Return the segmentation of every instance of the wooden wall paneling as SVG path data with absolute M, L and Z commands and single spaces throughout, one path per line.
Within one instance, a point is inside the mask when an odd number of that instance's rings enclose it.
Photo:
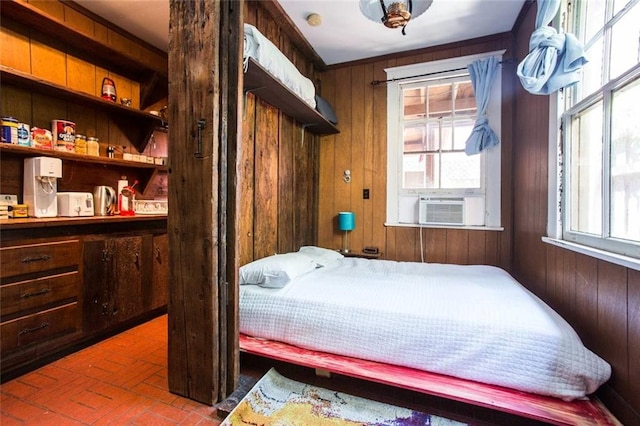
M 483 231 L 473 231 L 468 233 L 468 255 L 467 262 L 470 264 L 491 264 L 486 260 L 489 258 L 488 253 L 487 240 L 491 234 L 495 234 L 495 232 Z
M 334 155 L 335 170 L 331 177 L 334 188 L 335 199 L 334 204 L 334 212 L 329 212 L 333 217 L 332 228 L 339 239 L 342 248 L 342 232 L 338 230 L 336 217 L 339 211 L 353 211 L 351 195 L 351 188 L 353 184 L 354 174 L 353 172 L 351 183 L 344 182 L 343 177 L 343 173 L 347 170 L 351 170 L 353 166 L 352 155 L 352 151 L 353 135 L 351 130 L 352 126 L 351 89 L 352 82 L 351 77 L 351 68 L 337 70 L 335 76 L 336 104 L 334 104 L 334 108 L 338 117 L 340 117 L 341 128 L 341 133 L 336 136 Z M 355 247 L 352 243 L 354 231 L 349 234 L 349 248 Z M 359 229 L 359 223 L 362 218 L 356 216 L 356 229 Z
M 294 166 L 294 146 L 297 146 L 300 142 L 301 135 L 296 131 L 294 135 L 294 123 L 292 119 L 280 113 L 280 124 L 278 158 L 278 201 L 277 218 L 278 222 L 277 229 L 277 253 L 284 253 L 294 250 L 294 203 L 301 202 L 306 206 L 305 194 L 303 193 L 296 195 L 294 191 L 294 183 L 295 179 Z
M 560 291 L 561 284 L 562 260 L 562 252 L 556 246 L 547 246 L 545 251 L 546 255 L 546 277 L 545 281 L 546 285 L 546 293 L 545 293 L 547 302 L 553 309 L 560 313 L 562 302 Z
M 337 168 L 335 164 L 336 156 L 336 147 L 340 143 L 338 135 L 326 135 L 319 138 L 319 170 L 318 189 L 319 197 L 317 225 L 317 241 L 318 245 L 330 248 L 341 248 L 340 235 L 336 235 L 336 230 L 335 213 L 337 209 L 335 205 L 336 199 L 335 193 L 336 189 L 335 179 L 341 179 L 341 176 L 337 176 Z M 323 73 L 322 80 L 322 89 L 321 96 L 333 105 L 336 106 L 336 71 Z M 337 115 L 339 128 L 343 126 L 342 118 L 337 111 Z
M 485 264 L 490 265 L 503 267 L 506 270 L 510 272 L 511 268 L 507 268 L 501 264 L 500 258 L 502 260 L 501 251 L 501 245 L 504 240 L 504 234 L 497 232 L 493 232 L 487 231 L 485 241 Z
M 67 80 L 69 88 L 95 96 L 100 96 L 102 91 L 96 92 L 97 85 L 96 66 L 86 61 L 69 54 L 66 57 L 66 64 L 68 75 Z
M 31 108 L 32 93 L 29 91 L 14 87 L 8 86 L 2 86 L 2 96 L 0 96 L 0 105 L 2 116 L 11 116 L 16 118 L 21 122 L 32 124 L 32 106 Z
M 254 191 L 255 185 L 255 152 L 256 98 L 253 94 L 244 95 L 242 139 L 240 158 L 240 175 L 243 176 L 240 186 L 240 192 L 242 195 L 239 201 L 239 208 L 240 212 L 239 219 L 239 257 L 238 261 L 240 265 L 244 265 L 254 259 L 254 233 L 255 195 Z
M 372 181 L 371 180 L 370 202 L 372 210 L 372 230 L 370 244 L 378 247 L 384 254 L 386 243 L 386 236 L 385 227 L 380 225 L 386 223 L 386 205 L 387 183 L 386 175 L 387 159 L 387 118 L 386 113 L 387 85 L 381 85 L 373 86 L 369 83 L 374 80 L 386 80 L 385 66 L 388 64 L 384 61 L 374 63 L 371 78 L 364 81 L 368 88 L 368 93 L 372 93 L 370 100 L 372 119 L 371 127 L 372 149 L 372 161 L 364 166 L 369 168 Z
M 447 263 L 458 264 L 468 264 L 469 242 L 469 231 L 465 230 L 447 229 L 446 240 L 446 252 L 447 250 L 446 259 Z
M 381 247 L 374 241 L 374 230 L 378 222 L 375 219 L 376 208 L 371 199 L 364 199 L 363 194 L 364 189 L 368 189 L 370 198 L 373 190 L 374 176 L 374 170 L 375 142 L 373 134 L 374 119 L 373 88 L 370 84 L 363 87 L 362 112 L 363 116 L 362 123 L 363 123 L 361 136 L 363 147 L 362 160 L 362 187 L 359 194 L 354 195 L 362 200 L 363 220 L 362 219 L 363 239 L 363 246 L 374 246 Z M 373 64 L 364 64 L 360 66 L 363 70 L 362 77 L 364 82 L 373 80 L 374 69 Z
M 565 319 L 571 324 L 575 323 L 576 311 L 576 266 L 577 262 L 576 257 L 576 253 L 572 251 L 562 250 L 564 252 L 559 256 L 562 260 L 562 268 L 560 276 L 561 278 L 559 292 L 562 308 L 560 311 Z
M 279 175 L 278 202 L 278 241 L 277 252 L 281 253 L 293 251 L 294 247 L 294 231 L 295 225 L 294 212 L 295 208 L 294 203 L 299 203 L 305 206 L 304 197 L 294 195 L 294 187 L 296 174 L 294 170 L 295 163 L 294 158 L 301 137 L 300 133 L 294 130 L 295 126 L 295 121 L 281 112 L 279 119 L 279 158 L 278 171 Z M 290 58 L 292 49 L 290 44 L 286 43 L 286 39 L 280 34 L 278 46 L 280 50 L 286 56 Z
M 629 360 L 628 358 L 628 366 L 629 400 L 634 407 L 640 407 L 640 271 L 629 269 L 628 274 L 628 338 L 627 336 Z
M 51 120 L 56 119 L 67 119 L 66 110 L 66 103 L 63 101 L 49 96 L 33 93 L 32 98 L 33 99 L 32 106 L 32 116 L 31 127 L 38 127 L 51 130 Z M 63 116 L 55 116 L 54 114 L 65 115 Z
M 601 261 L 598 264 L 598 309 L 597 320 L 598 338 L 603 340 L 601 349 L 601 356 L 607 360 L 612 366 L 612 377 L 608 383 L 613 387 L 624 397 L 629 397 L 628 392 L 630 385 L 628 381 L 628 344 L 627 340 L 628 334 L 628 305 L 619 301 L 628 299 L 627 271 L 624 267 Z
M 67 84 L 65 49 L 64 45 L 56 40 L 52 40 L 43 34 L 33 30 L 31 32 L 31 46 L 30 50 L 31 60 L 31 73 L 35 76 L 54 83 L 64 86 Z
M 279 111 L 275 108 L 258 98 L 256 112 L 256 128 L 260 130 L 255 134 L 256 147 L 255 152 L 255 201 L 254 254 L 255 258 L 260 258 L 277 253 L 278 211 L 278 129 Z
M 420 259 L 419 254 L 419 245 L 417 235 L 420 228 L 394 227 L 395 235 L 395 260 L 402 261 L 415 261 Z
M 351 171 L 351 182 L 348 186 L 350 190 L 351 210 L 355 213 L 356 221 L 356 226 L 349 236 L 350 239 L 349 244 L 352 251 L 362 251 L 364 238 L 365 230 L 369 233 L 371 218 L 365 212 L 365 200 L 363 200 L 362 193 L 364 186 L 364 177 L 365 169 L 368 165 L 367 160 L 368 160 L 366 151 L 367 145 L 364 139 L 365 131 L 365 117 L 364 88 L 362 83 L 365 77 L 363 64 L 351 67 L 351 72 L 349 85 L 351 89 L 351 124 L 350 128 L 351 132 L 351 159 L 353 160 L 349 168 Z
M 29 31 L 25 27 L 3 17 L 2 20 L 2 26 L 0 26 L 0 60 L 3 65 L 28 73 L 31 73 L 31 66 L 30 43 Z
M 108 37 L 109 33 L 108 28 L 104 25 L 98 22 L 94 22 L 94 37 L 99 41 L 103 43 L 108 44 Z
M 317 180 L 313 177 L 317 177 L 317 167 L 316 144 L 317 136 L 305 131 L 302 137 L 302 127 L 295 126 L 293 130 L 295 136 L 292 142 L 294 149 L 293 173 L 294 179 L 293 185 L 294 197 L 293 221 L 291 225 L 294 235 L 292 250 L 298 250 L 301 246 L 315 244 L 316 240 L 317 202 Z
M 22 202 L 22 185 L 24 170 L 23 161 L 23 157 L 12 157 L 4 156 L 2 159 L 2 167 L 0 167 L 0 194 L 17 194 L 20 202 Z
M 499 258 L 494 264 L 507 270 L 511 270 L 513 261 L 513 205 L 514 181 L 513 176 L 514 158 L 514 139 L 515 101 L 515 93 L 516 77 L 515 64 L 510 64 L 509 59 L 515 54 L 511 45 L 503 60 L 502 85 L 501 150 L 501 222 L 503 230 L 495 235 L 500 237 L 498 251 Z
M 62 21 L 64 21 L 64 8 L 63 3 L 57 0 L 28 0 L 29 4 L 53 16 Z
M 442 228 L 424 228 L 422 239 L 424 247 L 424 258 L 426 262 L 435 263 L 447 263 L 447 230 Z
M 576 258 L 576 275 L 575 279 L 576 289 L 576 293 L 575 308 L 576 314 L 573 325 L 587 347 L 599 354 L 601 350 L 596 337 L 597 335 L 597 330 L 596 326 L 598 309 L 598 287 L 597 283 L 598 277 L 598 262 L 595 258 L 579 254 Z
M 64 22 L 69 26 L 82 33 L 93 37 L 95 34 L 94 20 L 88 16 L 82 13 L 67 5 L 63 5 L 64 18 Z

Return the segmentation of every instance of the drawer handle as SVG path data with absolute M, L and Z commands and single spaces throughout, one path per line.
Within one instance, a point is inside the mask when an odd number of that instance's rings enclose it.
M 161 263 L 162 263 L 162 259 L 160 249 L 158 248 L 156 248 L 156 260 Z
M 19 335 L 23 335 L 38 331 L 48 327 L 49 325 L 49 323 L 45 323 L 47 322 L 43 323 L 39 326 L 33 328 L 29 328 L 21 330 L 19 333 Z
M 134 255 L 134 265 L 139 271 L 140 267 L 140 256 L 138 252 L 135 252 Z
M 46 261 L 50 259 L 50 256 L 48 255 L 38 255 L 40 256 L 28 257 L 22 259 L 22 263 L 28 263 L 40 261 Z
M 43 289 L 33 293 L 25 293 L 21 295 L 21 298 L 26 299 L 30 297 L 42 295 L 47 293 L 51 291 L 49 288 L 45 288 Z

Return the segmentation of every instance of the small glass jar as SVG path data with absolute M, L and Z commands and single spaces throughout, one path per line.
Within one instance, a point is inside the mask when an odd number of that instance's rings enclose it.
M 84 135 L 76 134 L 75 138 L 75 142 L 74 149 L 76 153 L 86 155 L 87 153 L 87 140 L 85 136 Z
M 87 140 L 86 144 L 87 150 L 87 154 L 93 156 L 98 156 L 100 155 L 99 148 L 99 139 L 95 137 L 88 137 Z

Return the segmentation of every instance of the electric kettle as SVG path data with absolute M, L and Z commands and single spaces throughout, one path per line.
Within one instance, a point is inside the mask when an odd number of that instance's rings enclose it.
M 93 193 L 94 207 L 94 211 L 95 215 L 99 215 L 103 216 L 114 215 L 115 213 L 117 198 L 116 192 L 113 187 L 107 186 L 95 186 Z

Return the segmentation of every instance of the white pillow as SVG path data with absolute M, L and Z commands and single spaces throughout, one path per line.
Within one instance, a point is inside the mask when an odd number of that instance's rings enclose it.
M 256 260 L 241 267 L 240 270 L 239 284 L 255 284 L 269 288 L 281 288 L 290 282 L 291 279 L 317 268 L 318 266 L 314 260 L 308 256 L 298 253 L 287 253 L 283 254 L 278 254 Z
M 299 253 L 301 253 L 313 259 L 318 265 L 322 266 L 326 266 L 331 263 L 339 259 L 345 257 L 337 251 L 329 249 L 313 246 L 304 246 L 299 249 Z

